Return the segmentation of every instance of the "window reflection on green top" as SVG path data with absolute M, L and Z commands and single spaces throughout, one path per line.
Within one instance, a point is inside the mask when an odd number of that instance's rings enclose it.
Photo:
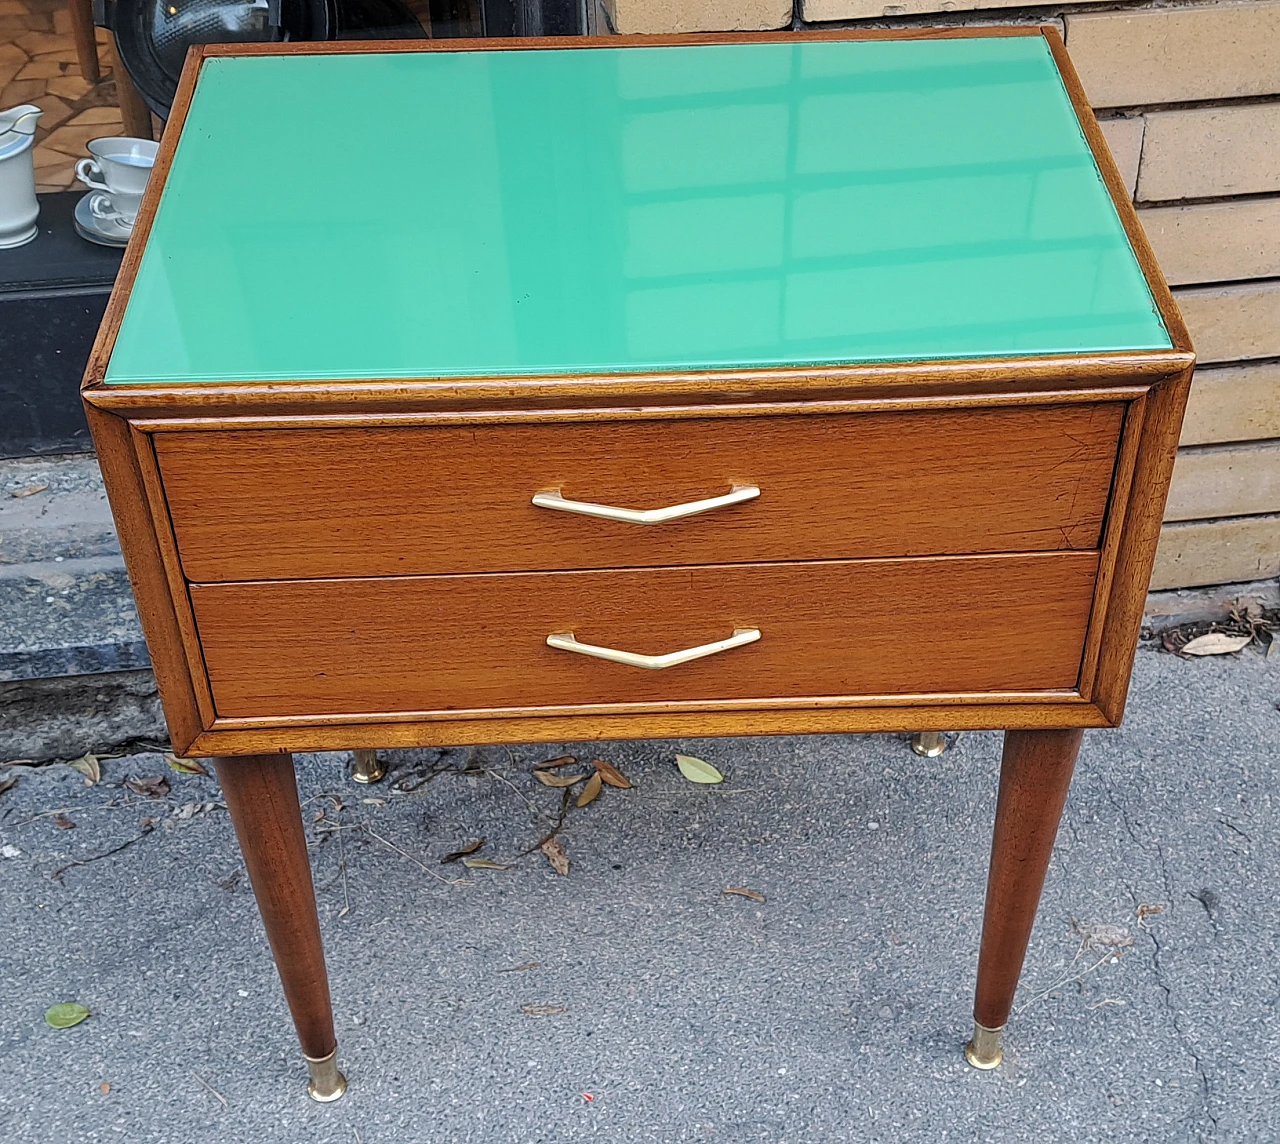
M 109 382 L 454 376 L 757 366 L 1166 348 L 1171 344 L 1099 175 L 1043 38 L 1033 37 L 214 59 L 205 64 L 109 369 Z

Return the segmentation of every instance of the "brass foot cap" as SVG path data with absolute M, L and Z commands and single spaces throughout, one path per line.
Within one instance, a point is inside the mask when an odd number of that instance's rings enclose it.
M 1003 1028 L 991 1029 L 975 1023 L 974 1034 L 971 1040 L 965 1045 L 965 1058 L 972 1067 L 983 1070 L 995 1069 L 1001 1064 L 1003 1057 L 1001 1041 Z
M 936 758 L 947 750 L 947 742 L 944 734 L 940 732 L 919 732 L 912 735 L 911 742 L 911 749 L 918 755 L 929 758 Z
M 306 1057 L 311 1076 L 307 1088 L 308 1093 L 313 1100 L 324 1103 L 335 1101 L 341 1098 L 347 1090 L 347 1082 L 345 1077 L 336 1066 L 336 1050 L 324 1058 L 315 1059 Z
M 345 1076 L 339 1071 L 336 1075 L 336 1085 L 331 1091 L 323 1092 L 318 1089 L 314 1082 L 309 1082 L 307 1088 L 309 1096 L 317 1102 L 326 1103 L 335 1101 L 341 1098 L 347 1090 L 347 1082 Z
M 356 782 L 364 784 L 378 783 L 387 773 L 385 767 L 380 761 L 375 750 L 356 750 L 352 777 Z

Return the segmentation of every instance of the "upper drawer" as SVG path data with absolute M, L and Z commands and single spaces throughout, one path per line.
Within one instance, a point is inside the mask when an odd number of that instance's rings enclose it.
M 202 582 L 831 559 L 1095 548 L 1099 542 L 1124 411 L 1121 402 L 1054 406 L 827 415 L 549 423 L 496 427 L 161 432 L 154 436 L 159 465 L 186 576 Z M 557 489 L 569 500 L 646 510 L 716 497 L 736 486 L 758 486 L 758 498 L 664 524 L 640 525 L 535 507 L 534 494 Z

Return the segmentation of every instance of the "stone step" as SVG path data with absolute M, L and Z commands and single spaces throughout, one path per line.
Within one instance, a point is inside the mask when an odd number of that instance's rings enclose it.
M 0 683 L 148 669 L 150 665 L 96 460 L 90 454 L 0 461 Z

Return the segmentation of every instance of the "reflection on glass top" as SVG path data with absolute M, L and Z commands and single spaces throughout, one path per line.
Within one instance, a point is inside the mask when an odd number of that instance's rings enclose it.
M 1042 37 L 1029 37 L 209 59 L 204 66 L 108 370 L 108 382 L 428 377 L 790 365 L 1168 348 L 1169 340 Z

